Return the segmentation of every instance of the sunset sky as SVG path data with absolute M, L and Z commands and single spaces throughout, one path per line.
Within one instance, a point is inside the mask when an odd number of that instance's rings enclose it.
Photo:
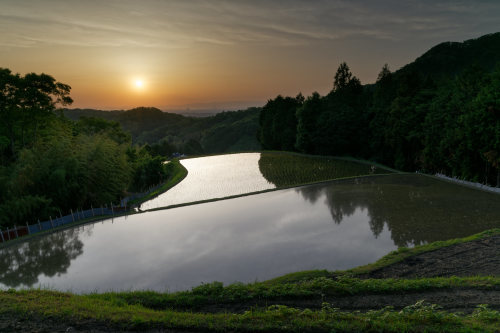
M 325 94 L 332 88 L 333 76 L 340 62 L 346 61 L 355 75 L 364 83 L 373 83 L 385 62 L 393 71 L 410 62 L 436 44 L 445 41 L 461 41 L 500 31 L 500 1 L 408 1 L 396 0 L 392 1 L 242 0 L 187 1 L 133 0 L 0 0 L 0 66 L 22 74 L 29 72 L 46 73 L 72 86 L 73 108 L 126 109 L 138 106 L 154 106 L 164 110 L 185 109 L 235 109 L 261 105 L 278 94 L 295 96 L 299 92 L 308 95 L 315 91 Z

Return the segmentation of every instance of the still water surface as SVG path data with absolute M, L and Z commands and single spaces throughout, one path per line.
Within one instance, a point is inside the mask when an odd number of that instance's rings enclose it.
M 188 170 L 188 174 L 186 178 L 170 190 L 153 199 L 146 202 L 141 205 L 141 210 L 145 210 L 190 202 L 219 198 L 275 188 L 276 186 L 265 179 L 262 175 L 259 169 L 259 165 L 260 153 L 242 153 L 194 158 L 181 160 L 182 165 Z
M 0 250 L 0 287 L 32 287 L 41 286 L 77 292 L 141 289 L 164 290 L 185 290 L 204 282 L 221 281 L 225 283 L 261 281 L 291 272 L 310 269 L 345 269 L 372 262 L 399 246 L 408 246 L 469 235 L 487 229 L 500 226 L 500 200 L 498 195 L 464 187 L 420 175 L 405 175 L 395 174 L 321 184 L 178 208 L 132 215 L 55 233 Z

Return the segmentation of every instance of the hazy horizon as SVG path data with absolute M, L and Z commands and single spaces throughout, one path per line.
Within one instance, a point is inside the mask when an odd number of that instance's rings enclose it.
M 155 106 L 149 105 L 141 105 L 135 106 L 128 108 L 106 108 L 84 107 L 75 107 L 74 105 L 65 106 L 63 109 L 76 110 L 84 110 L 111 111 L 126 111 L 138 108 L 154 108 L 164 112 L 183 114 L 205 114 L 209 115 L 221 112 L 230 111 L 235 111 L 246 110 L 253 107 L 261 107 L 264 105 L 252 105 L 232 108 L 228 107 L 214 107 L 212 108 L 208 107 L 190 108 L 192 107 L 180 108 L 160 108 Z
M 129 109 L 140 106 L 153 106 L 163 110 L 233 110 L 262 105 L 279 94 L 293 96 L 300 92 L 307 96 L 315 91 L 325 95 L 331 88 L 334 74 L 340 62 L 346 61 L 354 74 L 365 84 L 374 82 L 382 66 L 387 62 L 393 71 L 412 61 L 435 45 L 447 41 L 461 41 L 500 31 L 500 3 L 493 1 L 411 1 L 403 3 L 396 1 L 231 1 L 227 0 L 207 1 L 104 1 L 25 1 L 3 0 L 0 18 L 0 66 L 21 74 L 31 72 L 51 74 L 59 81 L 72 86 L 73 108 L 114 109 Z

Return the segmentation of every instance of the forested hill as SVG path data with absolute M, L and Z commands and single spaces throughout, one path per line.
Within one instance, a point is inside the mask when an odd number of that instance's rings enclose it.
M 242 111 L 226 112 L 219 113 L 213 116 L 199 118 L 193 117 L 187 117 L 179 114 L 164 112 L 155 108 L 140 107 L 126 111 L 104 111 L 88 109 L 64 109 L 64 115 L 73 120 L 77 120 L 83 117 L 96 117 L 119 122 L 126 131 L 131 133 L 133 142 L 139 144 L 148 144 L 159 152 L 164 155 L 177 151 L 188 154 L 218 153 L 261 149 L 257 139 L 258 127 L 258 119 L 261 108 L 251 108 Z
M 419 71 L 422 74 L 431 76 L 435 78 L 441 78 L 446 79 L 458 74 L 470 66 L 475 65 L 487 71 L 491 71 L 496 65 L 498 61 L 500 53 L 500 32 L 486 35 L 476 39 L 467 40 L 462 43 L 456 42 L 446 42 L 439 44 L 428 51 L 411 63 L 398 70 L 395 74 L 400 75 L 407 72 Z
M 263 107 L 260 117 L 260 140 L 264 149 L 294 150 L 306 153 L 329 155 L 348 155 L 375 160 L 402 170 L 412 171 L 439 172 L 489 184 L 500 186 L 500 33 L 495 33 L 461 43 L 442 43 L 431 49 L 413 62 L 394 72 L 384 65 L 375 84 L 363 85 L 353 74 L 345 62 L 340 65 L 335 75 L 331 92 L 326 97 L 314 92 L 312 96 L 276 97 Z

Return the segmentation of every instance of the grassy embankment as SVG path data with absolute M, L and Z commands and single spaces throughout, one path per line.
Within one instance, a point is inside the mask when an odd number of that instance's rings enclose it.
M 161 327 L 183 330 L 240 331 L 313 331 L 318 332 L 335 330 L 352 332 L 361 331 L 421 332 L 496 332 L 500 324 L 500 313 L 485 306 L 479 306 L 470 314 L 451 313 L 441 310 L 437 306 L 419 302 L 399 310 L 388 307 L 376 310 L 347 312 L 334 308 L 328 301 L 337 298 L 356 295 L 375 294 L 389 295 L 393 294 L 461 290 L 496 291 L 500 290 L 500 277 L 491 277 L 396 279 L 357 279 L 357 275 L 394 263 L 410 256 L 452 245 L 476 240 L 500 234 L 500 229 L 494 229 L 470 237 L 425 245 L 410 249 L 400 249 L 389 254 L 373 264 L 342 272 L 312 271 L 293 273 L 269 281 L 246 284 L 235 284 L 224 287 L 218 282 L 202 285 L 186 292 L 162 293 L 146 291 L 77 295 L 52 291 L 36 290 L 0 292 L 0 316 L 39 321 L 52 320 L 89 328 L 93 325 L 99 325 L 114 329 L 140 329 Z M 301 304 L 313 304 L 315 299 L 318 306 L 307 308 Z
M 180 182 L 187 176 L 188 172 L 186 168 L 182 165 L 178 159 L 174 159 L 169 162 L 172 166 L 172 174 L 170 178 L 162 185 L 153 191 L 142 197 L 129 201 L 129 206 L 136 206 L 146 201 L 150 200 L 159 195 L 167 191 L 176 185 Z
M 418 303 L 398 311 L 388 308 L 362 313 L 356 312 L 352 313 L 340 311 L 325 304 L 321 310 L 298 309 L 277 305 L 261 309 L 250 310 L 240 314 L 227 313 L 206 313 L 178 312 L 170 310 L 159 311 L 146 308 L 140 305 L 129 305 L 123 302 L 94 298 L 90 296 L 80 296 L 44 291 L 29 291 L 31 292 L 2 293 L 0 300 L 0 313 L 7 315 L 20 317 L 27 321 L 48 319 L 59 323 L 65 322 L 72 326 L 88 328 L 98 324 L 114 330 L 123 329 L 136 329 L 140 330 L 157 327 L 184 330 L 218 331 L 283 332 L 295 331 L 326 332 L 336 331 L 347 332 L 364 332 L 368 331 L 403 332 L 497 332 L 499 321 L 499 313 L 486 307 L 479 307 L 470 315 L 453 314 L 441 311 L 435 306 Z

